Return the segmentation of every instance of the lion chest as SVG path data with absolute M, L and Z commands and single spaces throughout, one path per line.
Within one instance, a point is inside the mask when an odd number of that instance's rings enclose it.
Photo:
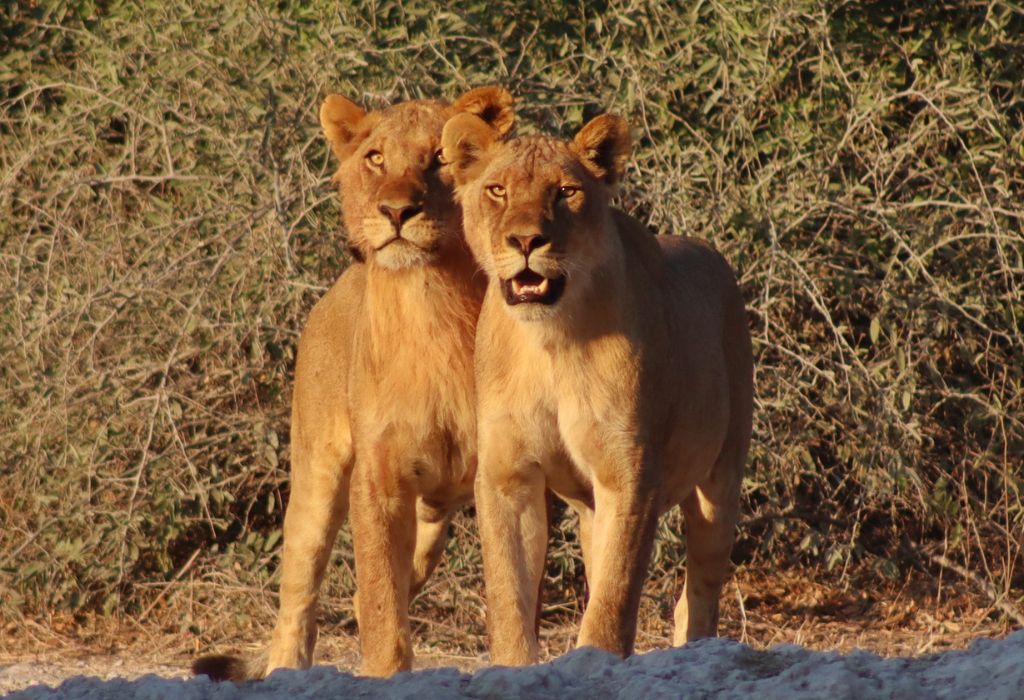
M 471 492 L 476 463 L 475 423 L 457 406 L 446 405 L 435 397 L 427 398 L 420 394 L 418 405 L 414 394 L 391 395 L 391 401 L 373 401 L 359 407 L 355 420 L 356 430 L 354 443 L 356 463 L 362 467 L 379 471 L 383 479 L 439 503 L 459 500 Z
M 725 423 L 724 385 L 718 372 L 702 372 L 696 376 L 688 373 L 685 358 L 676 357 L 667 362 L 660 357 L 645 357 L 641 349 L 624 336 L 607 338 L 598 346 L 581 349 L 577 354 L 563 353 L 552 367 L 557 379 L 557 420 L 560 437 L 581 476 L 613 488 L 628 488 L 639 483 L 654 484 L 667 503 L 680 500 L 709 469 L 719 451 Z
M 471 493 L 476 464 L 476 433 L 471 346 L 463 340 L 449 340 L 426 347 L 395 347 L 383 357 L 361 357 L 365 371 L 358 373 L 349 384 L 356 463 L 378 470 L 391 481 L 439 503 L 457 501 Z
M 580 474 L 588 481 L 595 479 L 608 483 L 623 477 L 631 478 L 627 472 L 635 467 L 644 429 L 642 413 L 638 410 L 639 376 L 635 355 L 625 339 L 612 339 L 596 348 L 588 347 L 577 353 L 563 353 L 553 365 L 557 389 L 557 427 L 560 438 Z

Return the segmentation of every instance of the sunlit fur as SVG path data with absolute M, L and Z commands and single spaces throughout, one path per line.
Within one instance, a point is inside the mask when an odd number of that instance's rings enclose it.
M 451 182 L 437 158 L 440 130 L 446 118 L 446 108 L 438 103 L 420 101 L 403 103 L 390 108 L 342 162 L 334 178 L 340 186 L 343 213 L 348 231 L 350 245 L 358 250 L 364 259 L 388 270 L 401 270 L 431 262 L 446 248 L 463 246 L 458 212 L 451 198 Z M 397 236 L 391 220 L 378 209 L 381 204 L 407 204 L 422 201 L 422 211 L 406 221 Z M 379 167 L 370 163 L 368 154 L 380 154 L 384 161 Z
M 291 491 L 285 519 L 279 614 L 267 658 L 252 660 L 211 656 L 196 662 L 195 671 L 233 680 L 262 676 L 278 668 L 309 668 L 316 639 L 316 601 L 338 528 L 349 513 L 356 561 L 358 623 L 363 656 L 361 673 L 380 676 L 411 668 L 412 657 L 408 605 L 441 557 L 449 520 L 457 508 L 472 499 L 477 456 L 472 354 L 476 319 L 485 286 L 462 236 L 460 211 L 452 196 L 451 177 L 438 159 L 442 126 L 453 113 L 470 112 L 486 117 L 499 132 L 509 131 L 514 120 L 511 95 L 499 87 L 473 89 L 452 104 L 416 100 L 368 114 L 348 99 L 332 94 L 320 108 L 321 125 L 340 165 L 336 174 L 350 249 L 365 262 L 351 265 L 313 309 L 299 342 L 291 423 Z M 381 206 L 416 212 L 398 227 Z
M 610 189 L 623 173 L 630 148 L 628 128 L 622 120 L 606 114 L 588 123 L 571 142 L 535 136 L 503 142 L 480 120 L 458 115 L 445 126 L 442 140 L 462 205 L 467 239 L 489 282 L 477 329 L 476 355 L 480 466 L 476 486 L 477 510 L 482 536 L 492 663 L 515 665 L 537 661 L 537 636 L 532 620 L 545 553 L 544 488 L 550 488 L 576 508 L 590 594 L 578 641 L 624 655 L 632 653 L 640 594 L 659 516 L 677 503 L 683 506 L 687 529 L 687 578 L 676 612 L 675 643 L 716 634 L 720 591 L 730 568 L 729 558 L 739 509 L 739 489 L 751 432 L 753 363 L 744 304 L 729 264 L 706 244 L 692 239 L 652 235 L 636 220 L 609 206 Z M 531 235 L 529 267 L 547 278 L 566 277 L 564 295 L 551 305 L 507 304 L 500 282 L 521 272 L 525 263 L 524 247 L 510 244 L 510 234 Z

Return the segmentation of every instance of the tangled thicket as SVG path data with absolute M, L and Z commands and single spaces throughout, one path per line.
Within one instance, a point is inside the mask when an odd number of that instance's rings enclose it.
M 287 485 L 287 413 L 296 339 L 308 309 L 347 264 L 330 176 L 333 166 L 316 124 L 316 107 L 327 92 L 341 92 L 376 107 L 409 97 L 453 96 L 469 86 L 500 81 L 519 98 L 520 128 L 570 134 L 587 118 L 607 109 L 628 116 L 635 127 L 636 154 L 620 199 L 654 229 L 711 239 L 735 264 L 748 300 L 757 362 L 756 424 L 737 559 L 799 566 L 813 561 L 842 578 L 854 563 L 894 577 L 905 564 L 941 560 L 970 570 L 1001 600 L 1021 601 L 1024 529 L 1024 12 L 1012 2 L 748 1 L 668 3 L 634 0 L 571 4 L 491 0 L 444 11 L 420 2 L 302 2 L 136 3 L 65 0 L 49 3 L 16 2 L 0 8 L 0 594 L 0 617 L 52 610 L 147 613 L 185 569 L 207 588 L 259 591 L 275 571 Z M 449 552 L 447 575 L 479 584 L 479 560 L 470 519 L 462 520 Z M 668 571 L 685 544 L 674 520 L 663 525 L 655 565 Z M 563 546 L 548 573 L 571 589 L 578 584 L 579 568 Z M 427 589 L 437 606 L 452 606 L 456 592 Z M 345 567 L 333 590 L 351 591 Z M 344 536 L 336 558 L 349 561 Z

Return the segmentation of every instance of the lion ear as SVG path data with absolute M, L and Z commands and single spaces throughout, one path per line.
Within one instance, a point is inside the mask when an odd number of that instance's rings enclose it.
M 478 176 L 482 170 L 483 163 L 482 157 L 490 146 L 500 138 L 499 132 L 475 114 L 463 112 L 448 120 L 443 129 L 441 141 L 442 145 L 442 161 L 450 166 L 456 185 L 461 186 Z
M 578 132 L 572 143 L 572 148 L 585 166 L 594 176 L 611 186 L 623 176 L 631 151 L 631 140 L 628 123 L 620 117 L 608 113 L 592 119 Z
M 457 99 L 452 107 L 453 113 L 469 113 L 475 115 L 488 124 L 501 136 L 508 135 L 515 123 L 514 98 L 506 89 L 500 86 L 486 86 L 471 90 Z
M 336 94 L 328 95 L 321 106 L 319 114 L 320 122 L 326 138 L 339 161 L 344 159 L 351 153 L 361 140 L 367 130 L 368 124 L 367 113 L 359 106 L 346 98 Z

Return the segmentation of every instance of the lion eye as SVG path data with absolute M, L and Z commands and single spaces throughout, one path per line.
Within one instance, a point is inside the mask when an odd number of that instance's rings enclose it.
M 382 153 L 375 150 L 371 150 L 365 155 L 365 160 L 373 166 L 378 168 L 382 166 L 384 162 L 384 157 Z
M 493 184 L 486 187 L 487 193 L 492 197 L 496 199 L 503 199 L 506 195 L 506 189 L 504 186 L 497 184 Z
M 559 196 L 564 199 L 570 198 L 576 195 L 580 191 L 580 187 L 570 186 L 563 186 L 559 188 Z
M 443 149 L 438 149 L 433 154 L 427 168 L 429 170 L 435 170 L 447 164 L 447 162 L 444 158 Z

